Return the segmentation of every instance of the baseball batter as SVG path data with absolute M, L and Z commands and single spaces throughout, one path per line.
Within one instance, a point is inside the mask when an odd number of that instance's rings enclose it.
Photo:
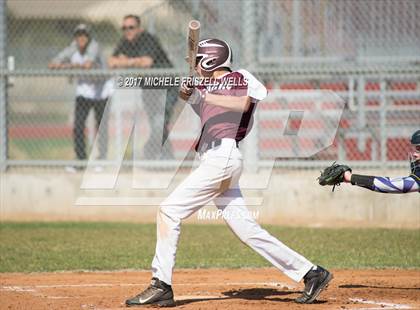
M 231 71 L 232 51 L 226 42 L 216 39 L 208 39 L 199 41 L 196 62 L 196 70 L 199 76 L 213 79 L 211 83 L 195 87 L 184 84 L 180 91 L 180 97 L 187 101 L 201 120 L 202 130 L 195 147 L 200 157 L 200 164 L 172 193 L 159 207 L 157 218 L 157 241 L 155 254 L 152 264 L 152 280 L 150 285 L 145 291 L 125 301 L 127 306 L 136 306 L 150 304 L 161 306 L 175 306 L 171 284 L 182 220 L 187 218 L 202 207 L 212 201 L 223 213 L 241 213 L 242 217 L 225 217 L 225 221 L 241 241 L 245 243 L 294 281 L 304 280 L 305 286 L 302 296 L 295 300 L 299 303 L 312 303 L 332 279 L 332 274 L 323 268 L 314 264 L 279 241 L 256 223 L 247 210 L 238 182 L 241 175 L 243 162 L 238 143 L 245 138 L 252 126 L 254 113 L 257 103 L 266 97 L 268 91 L 252 74 L 245 70 Z
M 335 186 L 343 182 L 369 189 L 376 192 L 383 193 L 401 193 L 420 192 L 420 130 L 417 130 L 412 136 L 410 140 L 412 150 L 409 152 L 410 164 L 410 175 L 405 177 L 400 177 L 394 178 L 353 174 L 351 168 L 345 165 L 334 164 L 324 170 L 319 178 L 320 185 L 331 185 Z

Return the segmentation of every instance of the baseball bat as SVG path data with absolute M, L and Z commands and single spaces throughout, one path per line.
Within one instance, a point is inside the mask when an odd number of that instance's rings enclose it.
M 196 20 L 192 20 L 189 22 L 188 31 L 188 57 L 187 55 L 189 66 L 189 73 L 191 77 L 194 74 L 196 58 L 198 47 L 200 28 L 200 22 Z

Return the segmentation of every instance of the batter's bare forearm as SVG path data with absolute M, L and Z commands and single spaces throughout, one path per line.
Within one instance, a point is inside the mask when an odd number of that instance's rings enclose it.
M 232 96 L 218 95 L 207 93 L 205 101 L 208 105 L 209 104 L 222 107 L 232 111 L 239 112 L 245 112 L 249 109 L 251 101 L 250 97 L 246 96 Z

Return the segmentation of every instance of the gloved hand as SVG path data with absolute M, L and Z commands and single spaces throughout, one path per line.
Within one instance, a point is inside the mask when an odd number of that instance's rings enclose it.
M 344 175 L 346 171 L 350 171 L 351 173 L 352 169 L 349 167 L 350 166 L 337 164 L 334 162 L 332 165 L 326 168 L 322 171 L 321 170 L 321 174 L 318 178 L 319 184 L 322 186 L 329 185 L 333 186 L 332 192 L 333 190 L 334 192 L 335 186 L 340 185 L 340 183 L 345 181 L 344 176 Z

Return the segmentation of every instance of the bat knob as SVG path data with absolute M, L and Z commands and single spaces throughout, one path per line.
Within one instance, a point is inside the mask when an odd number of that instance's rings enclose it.
M 189 24 L 189 28 L 192 29 L 194 29 L 195 30 L 200 28 L 200 22 L 196 20 L 191 20 Z

